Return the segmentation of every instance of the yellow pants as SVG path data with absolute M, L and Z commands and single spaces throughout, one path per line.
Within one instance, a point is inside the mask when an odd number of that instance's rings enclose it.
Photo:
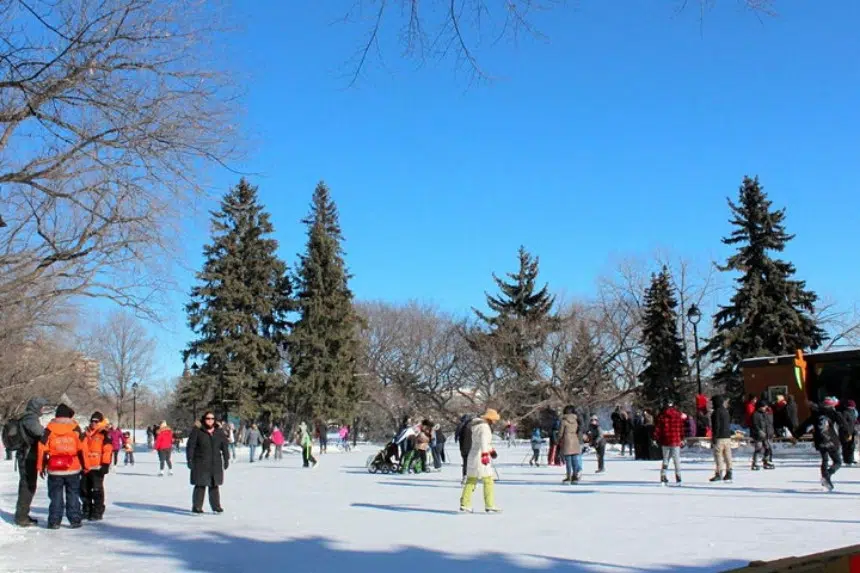
M 472 498 L 478 484 L 479 478 L 473 477 L 468 477 L 463 489 L 460 501 L 460 506 L 464 508 L 471 508 L 472 504 Z M 484 503 L 486 508 L 494 508 L 494 481 L 492 477 L 486 477 L 481 480 L 483 484 Z

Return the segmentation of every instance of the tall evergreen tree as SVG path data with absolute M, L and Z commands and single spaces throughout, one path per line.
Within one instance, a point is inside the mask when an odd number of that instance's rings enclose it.
M 343 239 L 336 206 L 325 183 L 320 181 L 313 194 L 310 215 L 301 221 L 307 225 L 307 245 L 305 254 L 300 255 L 296 278 L 298 308 L 300 315 L 290 336 L 290 359 L 291 375 L 288 387 L 288 395 L 291 409 L 300 415 L 350 421 L 362 393 L 362 385 L 356 371 L 361 323 L 353 305 L 353 295 L 348 285 L 350 276 L 346 267 L 342 245 Z
M 243 179 L 221 200 L 219 211 L 212 213 L 212 242 L 204 247 L 205 262 L 197 277 L 198 285 L 191 290 L 191 301 L 186 307 L 189 325 L 196 336 L 184 352 L 184 358 L 200 363 L 192 387 L 200 393 L 198 405 L 228 409 L 248 417 L 255 417 L 283 399 L 284 379 L 281 369 L 281 354 L 286 340 L 287 316 L 292 309 L 291 286 L 286 265 L 276 254 L 278 242 L 270 237 L 273 231 L 269 216 L 258 201 L 257 189 Z
M 641 398 L 644 405 L 655 409 L 659 408 L 661 400 L 671 399 L 678 403 L 686 403 L 692 398 L 693 388 L 686 374 L 684 347 L 678 331 L 677 302 L 672 284 L 671 276 L 667 267 L 663 267 L 660 273 L 654 275 L 645 296 L 645 308 L 643 320 L 642 342 L 646 351 L 646 367 L 639 376 L 641 386 Z
M 792 354 L 796 349 L 816 349 L 825 338 L 824 332 L 817 326 L 814 316 L 817 297 L 813 291 L 807 289 L 805 282 L 793 279 L 796 270 L 793 264 L 773 257 L 769 254 L 782 252 L 793 236 L 786 233 L 784 222 L 786 209 L 774 210 L 757 178 L 744 177 L 737 202 L 728 201 L 733 216 L 730 222 L 735 227 L 729 237 L 722 239 L 725 245 L 738 245 L 737 251 L 720 270 L 739 273 L 736 290 L 729 305 L 721 307 L 714 317 L 715 333 L 702 352 L 711 352 L 720 367 L 715 377 L 726 385 L 727 392 L 735 398 L 741 398 L 743 386 L 739 365 L 743 359 L 758 356 Z

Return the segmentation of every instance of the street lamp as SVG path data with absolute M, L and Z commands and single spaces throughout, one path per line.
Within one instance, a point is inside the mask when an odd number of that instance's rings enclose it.
M 192 372 L 192 376 L 196 378 L 199 368 L 198 362 L 194 361 L 190 368 Z M 196 406 L 197 402 L 196 397 L 192 403 L 192 423 L 197 420 L 196 413 Z
M 132 452 L 135 448 L 135 439 L 136 417 L 136 396 L 138 388 L 138 383 L 132 383 L 133 399 L 133 420 L 131 433 Z
M 698 394 L 702 395 L 702 384 L 700 366 L 700 361 L 699 346 L 697 326 L 703 315 L 696 304 L 692 304 L 688 310 L 687 315 L 687 319 L 693 327 L 695 356 L 696 372 L 698 388 Z

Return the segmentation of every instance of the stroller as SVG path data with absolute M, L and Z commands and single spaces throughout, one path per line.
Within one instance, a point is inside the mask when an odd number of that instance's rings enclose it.
M 384 474 L 395 473 L 400 472 L 399 453 L 399 449 L 396 441 L 391 441 L 374 456 L 368 459 L 367 468 L 370 473 L 374 474 L 380 472 Z

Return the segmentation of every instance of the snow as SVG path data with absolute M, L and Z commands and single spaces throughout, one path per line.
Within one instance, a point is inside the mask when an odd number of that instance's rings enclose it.
M 409 569 L 445 573 L 533 572 L 712 572 L 743 566 L 751 560 L 800 555 L 854 544 L 860 533 L 860 521 L 856 516 L 860 469 L 843 469 L 835 476 L 836 492 L 824 493 L 819 483 L 817 457 L 800 448 L 778 450 L 775 471 L 750 472 L 748 455 L 738 452 L 734 484 L 709 484 L 714 469 L 706 451 L 685 450 L 682 487 L 661 487 L 658 483 L 659 462 L 638 462 L 609 453 L 606 474 L 594 476 L 595 460 L 590 454 L 585 459 L 584 483 L 572 486 L 561 485 L 561 468 L 531 468 L 523 464 L 529 449 L 500 447 L 496 500 L 504 514 L 484 515 L 480 488 L 475 496 L 475 515 L 457 513 L 460 488 L 459 453 L 448 448 L 453 462 L 440 473 L 416 475 L 370 475 L 364 463 L 377 449 L 367 445 L 361 452 L 323 455 L 317 469 L 302 469 L 299 456 L 291 453 L 281 462 L 248 463 L 245 450 L 228 471 L 222 493 L 225 515 L 190 515 L 190 489 L 183 453 L 175 453 L 176 476 L 159 478 L 155 453 L 139 451 L 135 467 L 118 467 L 107 477 L 108 508 L 104 522 L 86 523 L 82 529 L 44 530 L 47 507 L 45 483 L 41 481 L 32 513 L 40 520 L 39 528 L 19 529 L 11 525 L 17 479 L 10 462 L 0 462 L 0 571 L 72 571 L 223 572 L 287 570 L 302 573 L 366 573 Z

